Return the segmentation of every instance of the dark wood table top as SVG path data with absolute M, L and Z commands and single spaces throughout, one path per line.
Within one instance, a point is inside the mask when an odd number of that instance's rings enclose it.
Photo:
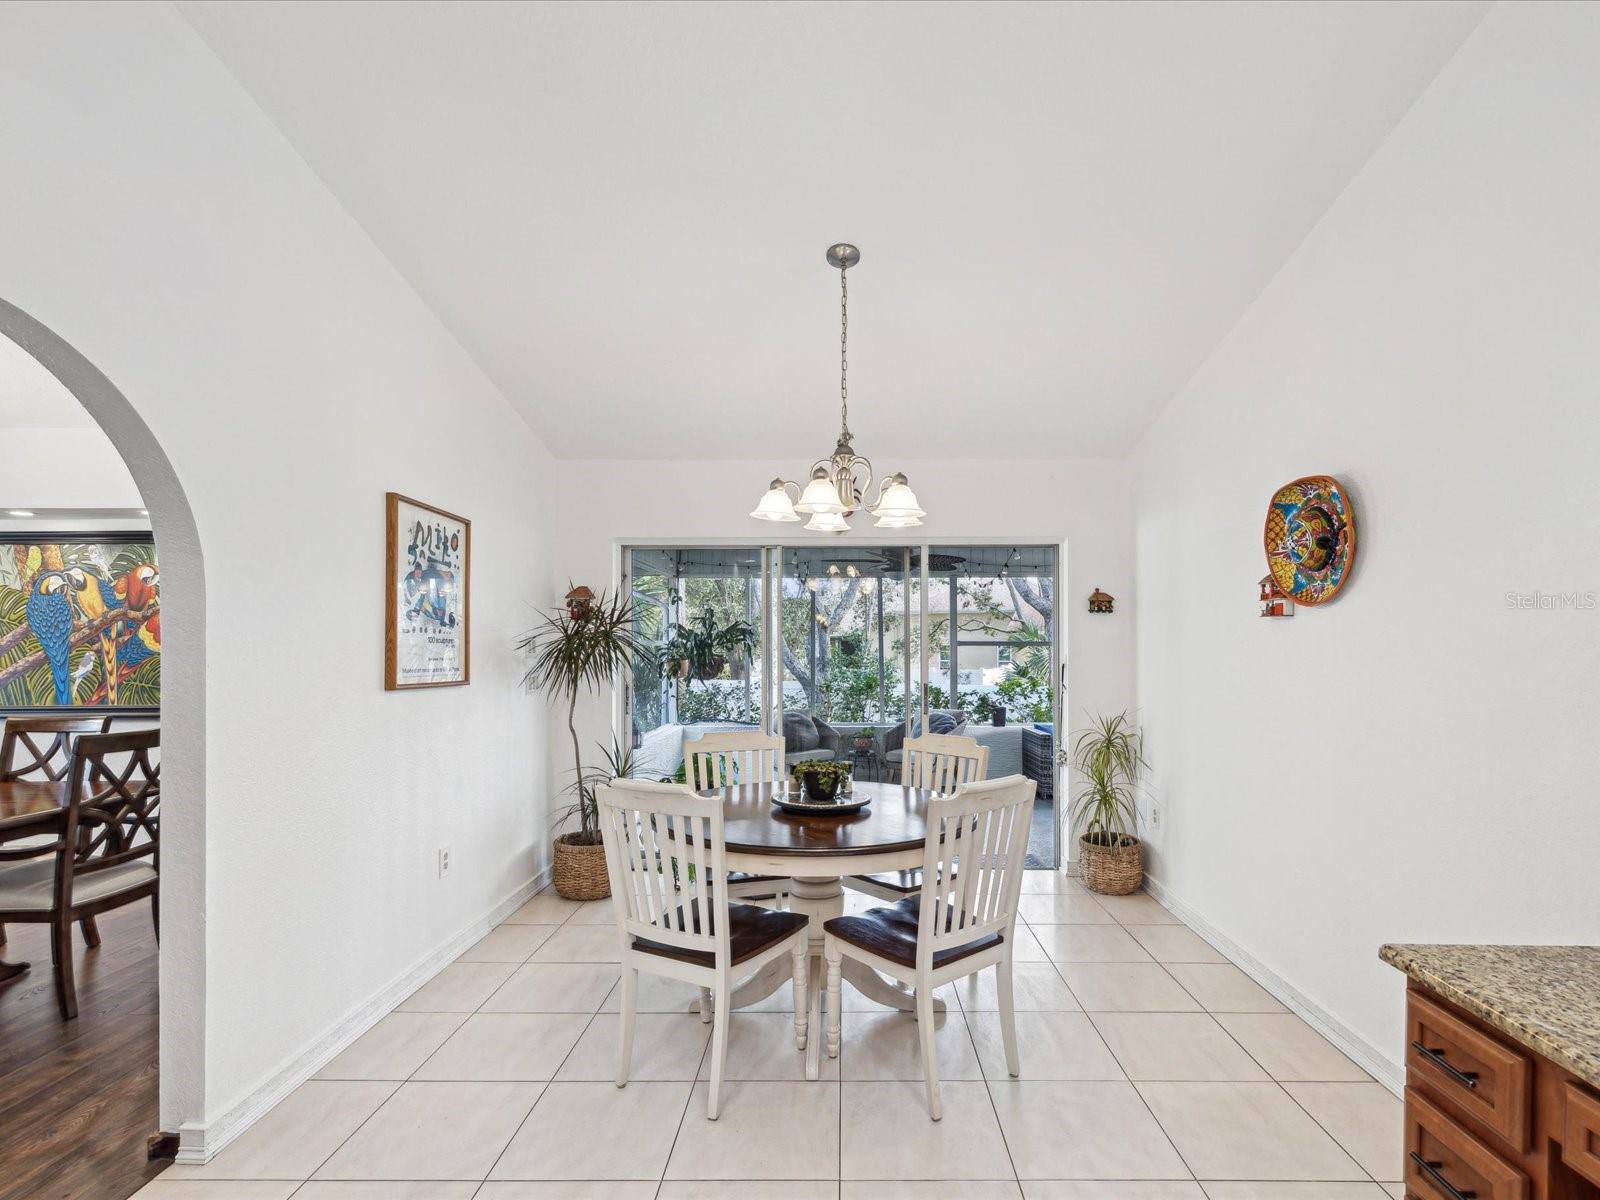
M 67 800 L 67 785 L 65 781 L 56 782 L 25 780 L 21 781 L 0 781 L 0 838 L 7 833 L 38 825 L 40 817 L 58 812 Z
M 926 809 L 935 792 L 896 784 L 854 781 L 855 798 L 871 797 L 871 805 L 858 813 L 837 816 L 792 814 L 773 807 L 772 785 L 761 784 L 720 789 L 724 802 L 726 848 L 731 852 L 791 856 L 865 855 L 922 848 L 927 838 Z

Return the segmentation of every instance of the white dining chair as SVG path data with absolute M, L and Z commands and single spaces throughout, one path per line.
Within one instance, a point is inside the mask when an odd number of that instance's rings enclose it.
M 857 915 L 832 918 L 824 926 L 827 1002 L 826 1048 L 831 1058 L 839 1054 L 842 958 L 850 957 L 913 988 L 930 1117 L 937 1122 L 942 1117 L 936 1049 L 933 1001 L 935 991 L 946 983 L 994 966 L 1007 1071 L 1014 1077 L 1021 1072 L 1016 1041 L 1013 995 L 1014 925 L 1037 783 L 1020 776 L 967 784 L 950 796 L 930 800 L 920 895 Z
M 616 1086 L 626 1087 L 631 1069 L 639 970 L 691 983 L 712 994 L 712 1050 L 707 1107 L 708 1119 L 717 1120 L 731 1015 L 733 981 L 756 972 L 783 953 L 791 956 L 795 994 L 795 1039 L 803 1051 L 807 1038 L 808 919 L 805 915 L 730 902 L 726 884 L 723 804 L 720 796 L 703 796 L 677 785 L 618 779 L 596 791 L 614 911 L 620 939 L 621 1027 Z
M 696 791 L 730 786 L 743 783 L 769 782 L 776 786 L 782 784 L 785 748 L 783 737 L 754 731 L 707 732 L 697 739 L 684 738 L 685 775 L 690 787 Z M 732 898 L 766 901 L 779 908 L 785 908 L 792 888 L 790 878 L 734 872 L 727 879 L 729 894 Z
M 961 786 L 988 778 L 989 748 L 971 737 L 941 734 L 924 734 L 905 741 L 902 780 L 906 786 L 949 793 Z M 917 894 L 921 890 L 922 874 L 919 867 L 906 870 L 848 877 L 846 887 L 892 902 Z

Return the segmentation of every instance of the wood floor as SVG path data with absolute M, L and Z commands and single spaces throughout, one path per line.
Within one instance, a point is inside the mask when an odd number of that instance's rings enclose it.
M 0 949 L 0 959 L 32 962 L 33 970 L 0 986 L 0 1200 L 126 1200 L 168 1164 L 146 1162 L 145 1139 L 157 1130 L 157 954 L 148 905 L 141 904 L 99 917 L 102 947 L 88 951 L 76 930 L 74 939 L 80 1018 L 63 1023 L 55 1003 L 47 933 L 42 926 L 7 926 L 8 943 Z

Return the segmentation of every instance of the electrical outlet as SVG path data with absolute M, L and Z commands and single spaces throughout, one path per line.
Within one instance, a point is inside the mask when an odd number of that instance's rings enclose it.
M 440 879 L 444 878 L 449 874 L 451 867 L 451 850 L 449 846 L 439 848 L 437 858 L 437 872 Z
M 1149 820 L 1150 826 L 1154 829 L 1159 829 L 1161 822 L 1161 809 L 1159 805 L 1152 805 L 1149 811 Z

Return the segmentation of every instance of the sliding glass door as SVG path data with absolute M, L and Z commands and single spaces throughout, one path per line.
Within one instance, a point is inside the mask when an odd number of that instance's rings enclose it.
M 1060 659 L 1055 594 L 1056 548 L 1036 545 L 870 545 L 843 542 L 789 546 L 636 547 L 623 551 L 624 584 L 634 599 L 636 627 L 656 656 L 637 663 L 623 703 L 639 776 L 673 778 L 681 764 L 683 738 L 713 729 L 758 728 L 784 734 L 790 753 L 850 758 L 861 778 L 895 778 L 903 738 L 921 729 L 956 731 L 990 747 L 990 775 L 1027 774 L 1040 784 L 1029 865 L 1056 865 L 1054 748 Z
M 654 654 L 636 661 L 625 697 L 636 775 L 643 778 L 672 778 L 680 765 L 683 728 L 730 729 L 761 726 L 765 710 L 766 621 L 764 617 L 768 551 L 759 547 L 644 547 L 624 552 L 623 585 L 632 596 L 635 629 Z
M 906 639 L 904 570 L 907 550 L 897 547 L 806 547 L 779 548 L 778 589 L 781 599 L 782 706 L 785 711 L 803 712 L 832 725 L 878 729 L 902 720 L 907 709 L 907 690 L 903 664 Z
M 930 711 L 946 711 L 965 726 L 960 730 L 989 748 L 989 776 L 1022 774 L 1035 779 L 1038 789 L 1028 855 L 1028 866 L 1056 866 L 1058 845 L 1055 753 L 1060 661 L 1055 598 L 1058 554 L 1053 546 L 991 544 L 929 547 L 928 619 Z

